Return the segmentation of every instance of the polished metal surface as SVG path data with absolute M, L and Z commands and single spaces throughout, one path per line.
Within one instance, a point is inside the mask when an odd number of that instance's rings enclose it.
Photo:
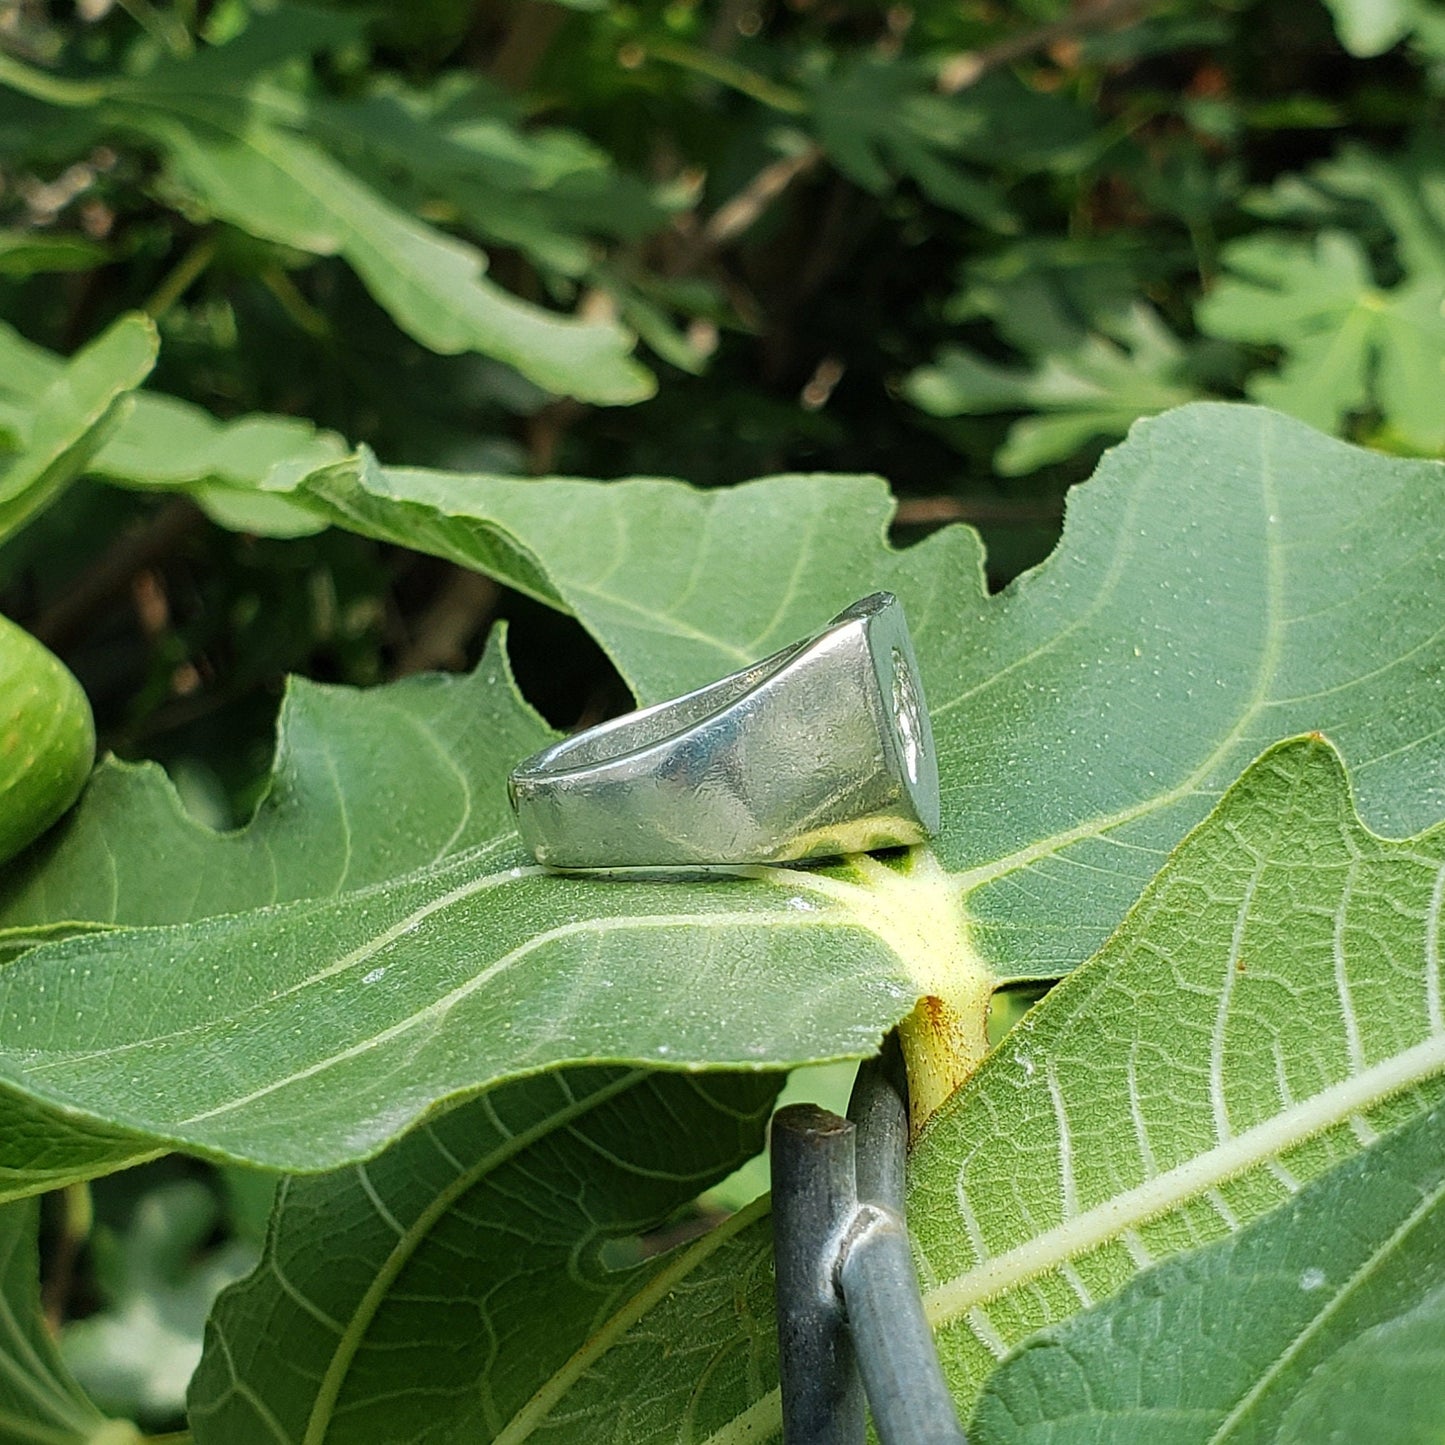
M 521 835 L 540 863 L 560 870 L 782 862 L 921 842 L 939 827 L 939 780 L 928 714 L 902 607 L 891 593 L 875 593 L 842 612 L 823 632 L 695 692 L 609 721 L 546 749 L 518 765 L 509 778 L 509 793 Z

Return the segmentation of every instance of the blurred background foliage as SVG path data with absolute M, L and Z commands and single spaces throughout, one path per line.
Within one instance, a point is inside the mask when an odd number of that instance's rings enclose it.
M 898 543 L 960 518 L 985 532 L 994 587 L 1045 555 L 1058 533 L 1065 491 L 1136 418 L 1199 396 L 1257 399 L 1359 442 L 1404 455 L 1445 455 L 1445 11 L 1433 0 L 712 0 L 309 0 L 0 0 L 0 466 L 21 474 L 41 398 L 80 384 L 63 363 L 131 311 L 149 314 L 160 352 L 137 407 L 68 489 L 15 504 L 1 479 L 0 608 L 52 646 L 87 686 L 103 748 L 166 762 L 195 814 L 218 827 L 244 819 L 263 785 L 284 673 L 358 684 L 475 660 L 492 620 L 507 617 L 522 688 L 561 727 L 597 719 L 626 701 L 600 652 L 567 620 L 438 561 L 314 525 L 258 484 L 368 444 L 385 461 L 511 475 L 676 476 L 705 487 L 783 471 L 879 472 L 899 494 Z M 269 1186 L 174 1160 L 100 1185 L 51 1219 L 47 1296 L 55 1319 L 77 1315 L 67 1352 L 109 1409 L 157 1424 L 174 1418 L 210 1294 L 245 1265 Z M 112 1342 L 149 1330 L 148 1369 L 126 1375 Z M 75 1241 L 89 1236 L 91 1267 L 74 1272 Z

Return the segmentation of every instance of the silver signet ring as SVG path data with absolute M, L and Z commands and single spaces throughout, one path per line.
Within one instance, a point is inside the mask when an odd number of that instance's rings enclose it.
M 891 593 L 875 593 L 847 608 L 820 633 L 699 690 L 592 727 L 530 757 L 513 770 L 507 786 L 521 836 L 540 864 L 559 869 L 775 863 L 918 843 L 937 830 L 940 819 L 939 779 L 929 719 L 901 604 Z

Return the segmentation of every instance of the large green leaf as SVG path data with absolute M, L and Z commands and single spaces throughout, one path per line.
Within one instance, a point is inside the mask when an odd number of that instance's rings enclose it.
M 185 100 L 160 91 L 149 106 L 132 99 L 119 116 L 163 146 L 175 174 L 214 215 L 259 236 L 320 255 L 342 255 L 400 326 L 432 350 L 446 355 L 472 351 L 499 358 L 548 390 L 606 405 L 645 399 L 654 388 L 650 375 L 629 356 L 630 338 L 615 324 L 574 320 L 518 299 L 485 278 L 486 257 L 478 249 L 405 215 L 355 178 L 308 138 L 253 119 L 243 110 L 199 105 L 176 116 Z
M 1315 1222 L 1291 1247 L 1306 1252 L 1283 1267 L 1294 1285 L 1359 1282 L 1350 1260 L 1390 1245 L 1396 1222 L 1440 1192 L 1439 1113 L 1407 1147 L 1425 1166 L 1414 1192 L 1368 1146 L 1388 1131 L 1423 1116 L 1445 1096 L 1445 1011 L 1439 942 L 1445 883 L 1445 826 L 1400 843 L 1373 836 L 1355 816 L 1339 757 L 1320 739 L 1280 745 L 1254 765 L 1180 847 L 1106 947 L 1043 1000 L 924 1131 L 910 1159 L 909 1218 L 926 1306 L 953 1389 L 965 1416 L 1010 1349 L 1096 1304 L 1105 1318 L 1127 1318 L 1135 1301 L 1173 1297 L 1143 1281 L 1117 1304 L 1101 1304 L 1153 1265 L 1264 1220 L 1273 1238 L 1272 1209 L 1296 1206 Z M 669 1355 L 698 1353 L 685 1376 L 671 1381 L 673 1411 L 745 1345 L 772 1309 L 766 1260 L 767 1223 L 742 1220 L 712 1258 L 700 1251 L 676 1287 L 694 1302 L 732 1300 L 737 1325 L 721 1332 L 707 1312 L 693 1331 L 660 1306 L 557 1398 L 548 1423 L 568 1442 L 609 1441 L 608 1420 L 662 1370 Z M 1209 1321 L 1231 1320 L 1222 1350 L 1254 1327 L 1250 1273 L 1244 1270 L 1205 1310 L 1187 1314 L 1175 1368 L 1203 1387 Z M 774 1439 L 781 1417 L 764 1368 L 751 1388 L 730 1381 L 731 1414 L 704 1437 L 715 1445 Z M 1141 1366 L 1116 1333 L 1080 1377 L 1095 1400 L 1134 1388 Z M 1323 1410 L 1340 1380 L 1321 1368 L 1294 1408 Z M 1433 1289 L 1441 1262 L 1435 1230 L 1420 1218 L 1416 1258 L 1430 1254 Z M 1428 1348 L 1430 1318 L 1409 1316 L 1395 1328 L 1421 1331 L 1417 1349 Z M 1143 1350 L 1158 1345 L 1158 1311 L 1140 1320 Z M 1174 1439 L 1174 1420 L 1157 1421 L 1139 1439 Z M 1267 1364 L 1246 1347 L 1234 1364 L 1246 1372 Z M 1362 1192 L 1380 1191 L 1373 1207 L 1342 1208 Z M 1107 1420 L 1092 1433 L 1053 1438 L 1112 1440 Z M 1314 1179 L 1334 1206 L 1301 1192 Z
M 341 163 L 318 141 L 304 88 L 271 81 L 282 64 L 342 45 L 355 34 L 356 22 L 332 12 L 291 4 L 251 15 L 245 30 L 225 43 L 159 62 L 143 73 L 87 82 L 57 80 L 10 62 L 5 81 L 67 111 L 80 144 L 117 131 L 138 134 L 162 150 L 172 184 L 184 194 L 186 206 L 255 235 L 310 254 L 344 257 L 397 324 L 431 349 L 446 354 L 480 352 L 508 363 L 543 387 L 588 401 L 625 404 L 651 395 L 654 378 L 629 355 L 633 338 L 617 324 L 565 316 L 522 300 L 484 277 L 488 258 L 475 247 L 415 218 Z
M 14 1445 L 140 1445 L 141 1434 L 128 1423 L 105 1419 L 74 1382 L 59 1356 L 41 1313 L 37 1236 L 39 1205 L 28 1201 L 0 1206 L 0 1435 Z
M 94 1129 L 133 1129 L 137 1149 L 170 1142 L 290 1168 L 317 1168 L 374 1151 L 437 1103 L 541 1067 L 603 1060 L 689 1066 L 776 1066 L 861 1054 L 922 995 L 935 996 L 958 1073 L 983 1054 L 983 1002 L 997 978 L 1065 972 L 1100 944 L 1171 847 L 1253 754 L 1283 733 L 1324 727 L 1342 746 L 1365 818 L 1392 832 L 1420 826 L 1445 811 L 1445 744 L 1439 696 L 1441 552 L 1445 518 L 1439 466 L 1368 457 L 1276 417 L 1239 408 L 1197 407 L 1142 425 L 1079 496 L 1056 558 L 999 599 L 982 597 L 976 542 L 957 529 L 901 554 L 882 544 L 887 497 L 875 482 L 798 478 L 706 495 L 674 484 L 477 483 L 466 515 L 463 480 L 425 473 L 325 472 L 314 484 L 349 520 L 482 561 L 577 610 L 633 677 L 646 657 L 644 696 L 710 676 L 804 632 L 863 590 L 890 584 L 908 601 L 939 741 L 947 821 L 935 844 L 891 865 L 860 857 L 823 870 L 748 869 L 701 881 L 545 877 L 521 855 L 500 803 L 506 770 L 526 750 L 515 728 L 491 751 L 485 731 L 519 708 L 503 683 L 479 732 L 466 786 L 493 810 L 458 857 L 405 851 L 336 897 L 299 885 L 275 908 L 233 898 L 202 924 L 80 938 L 34 950 L 0 977 L 11 1084 Z M 6 919 L 21 928 L 150 915 L 122 903 L 99 911 L 65 842 L 90 825 L 84 806 Z M 441 488 L 452 510 L 376 495 L 373 475 L 399 488 Z M 959 1076 L 916 1081 L 925 1113 Z M 132 886 L 143 899 L 146 851 L 130 842 Z M 331 822 L 311 832 L 319 859 L 335 858 Z M 386 859 L 390 833 L 380 816 L 374 856 Z M 219 846 L 197 831 L 197 862 Z M 735 563 L 753 542 L 744 590 Z
M 894 503 L 879 479 L 819 474 L 777 478 L 706 491 L 668 480 L 634 479 L 604 483 L 567 479 L 536 481 L 379 466 L 365 451 L 359 457 L 304 478 L 296 494 L 338 525 L 430 552 L 499 577 L 522 591 L 576 615 L 606 649 L 642 702 L 653 701 L 702 685 L 807 635 L 870 587 L 890 587 L 906 599 L 913 632 L 956 625 L 959 605 L 983 600 L 982 550 L 970 529 L 949 528 L 907 553 L 896 553 L 883 540 Z
M 1248 771 L 1204 826 L 1187 839 L 1092 965 L 1059 985 L 925 1133 L 912 1163 L 911 1215 L 931 1314 L 957 1390 L 970 1400 L 1002 1351 L 1036 1330 L 1114 1291 L 1146 1262 L 1230 1232 L 1439 1097 L 1445 1080 L 1445 1010 L 1441 990 L 1439 932 L 1445 885 L 1445 827 L 1396 844 L 1368 832 L 1354 815 L 1338 755 L 1323 741 L 1305 740 L 1278 747 Z
M 1106 1437 L 1117 1445 L 1154 1442 L 1309 1442 L 1356 1437 L 1423 1444 L 1441 1439 L 1441 1401 L 1422 1365 L 1438 1371 L 1445 1349 L 1445 1254 L 1439 1247 L 1445 1212 L 1445 1113 L 1438 1108 L 1377 1142 L 1238 1234 L 1146 1271 L 1113 1298 L 1031 1338 L 989 1379 L 968 1435 L 979 1445 L 1061 1445 Z
M 1139 425 L 1071 498 L 1063 539 L 1050 560 L 996 598 L 984 596 L 980 554 L 971 532 L 953 527 L 902 553 L 883 542 L 892 503 L 876 481 L 835 477 L 787 478 L 708 493 L 661 481 L 543 483 L 378 467 L 365 458 L 309 477 L 302 491 L 335 522 L 473 565 L 574 613 L 604 645 L 643 702 L 702 684 L 802 635 L 869 588 L 891 587 L 907 604 L 941 757 L 945 823 L 933 848 L 972 919 L 971 945 L 1002 976 L 1064 972 L 1096 949 L 1170 848 L 1253 756 L 1277 738 L 1313 728 L 1328 732 L 1343 748 L 1365 818 L 1384 832 L 1411 832 L 1445 815 L 1445 739 L 1438 676 L 1445 657 L 1439 610 L 1445 595 L 1445 467 L 1375 458 L 1264 411 L 1202 403 Z
M 206 1355 L 192 1387 L 190 1418 L 197 1445 L 228 1445 L 261 1437 L 296 1444 L 333 1438 L 386 1442 L 520 1438 L 558 1378 L 577 1375 L 642 1313 L 669 1295 L 686 1254 L 638 1259 L 637 1240 L 760 1146 L 777 1076 L 680 1077 L 637 1071 L 595 1069 L 550 1074 L 503 1088 L 422 1127 L 371 1163 L 337 1174 L 283 1182 L 262 1265 L 252 1277 L 225 1295 L 211 1321 Z M 744 1381 L 751 1361 L 743 1349 L 733 1370 Z M 620 1438 L 639 1439 L 624 1416 Z M 765 1335 L 753 1353 L 767 1354 Z
M 157 343 L 154 326 L 143 317 L 123 318 L 67 363 L 58 363 L 43 385 L 27 396 L 25 407 L 0 409 L 0 426 L 7 434 L 14 455 L 0 458 L 0 539 L 13 532 L 51 502 L 83 469 L 125 418 L 132 403 L 129 395 L 144 379 L 154 365 Z M 7 378 L 2 391 L 10 391 L 13 383 Z
M 220 835 L 195 823 L 159 767 L 103 761 L 79 805 L 57 830 L 6 869 L 5 909 L 0 914 L 0 959 L 48 938 L 110 925 L 170 923 L 355 889 L 477 846 L 509 826 L 504 794 L 475 787 L 494 748 L 522 756 L 552 736 L 538 718 L 513 698 L 498 649 L 493 649 L 472 677 L 418 677 L 364 693 L 294 681 L 282 708 L 272 788 L 247 828 Z M 51 1113 L 14 1092 L 0 1095 L 0 1120 L 9 1145 L 0 1155 L 0 1197 L 21 1195 L 126 1166 L 156 1152 L 154 1143 L 112 1126 Z
M 399 173 L 425 198 L 443 198 L 482 240 L 520 249 L 548 272 L 582 277 L 596 262 L 590 236 L 612 234 L 635 241 L 661 228 L 669 214 L 649 187 L 617 170 L 608 155 L 577 133 L 554 128 L 522 128 L 524 117 L 519 102 L 475 76 L 459 77 L 425 92 L 383 86 L 361 101 L 312 103 L 309 120 L 336 154 L 385 173 L 393 185 Z
M 131 1129 L 143 1138 L 290 1170 L 315 1170 L 373 1153 L 437 1105 L 511 1077 L 572 1063 L 625 1059 L 678 1067 L 726 1064 L 775 1069 L 806 1059 L 865 1055 L 918 994 L 885 930 L 928 926 L 885 917 L 863 884 L 827 878 L 812 886 L 780 871 L 759 887 L 728 880 L 687 885 L 547 876 L 508 837 L 372 888 L 150 930 L 88 934 L 33 949 L 0 970 L 0 1012 L 8 1022 L 0 1052 L 0 1076 L 45 1104 Z M 915 877 L 892 875 L 911 900 L 927 885 Z M 99 988 L 116 1001 L 113 1008 L 86 1007 Z M 11 1152 L 30 1153 L 35 1140 L 6 1140 Z

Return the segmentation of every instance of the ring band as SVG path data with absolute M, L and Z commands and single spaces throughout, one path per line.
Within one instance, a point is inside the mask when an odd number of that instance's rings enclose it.
M 603 723 L 540 751 L 514 768 L 507 787 L 521 837 L 541 864 L 561 870 L 782 862 L 918 843 L 937 830 L 940 814 L 938 773 L 929 719 L 901 603 L 890 593 L 876 593 L 850 606 L 818 634 L 699 690 Z

